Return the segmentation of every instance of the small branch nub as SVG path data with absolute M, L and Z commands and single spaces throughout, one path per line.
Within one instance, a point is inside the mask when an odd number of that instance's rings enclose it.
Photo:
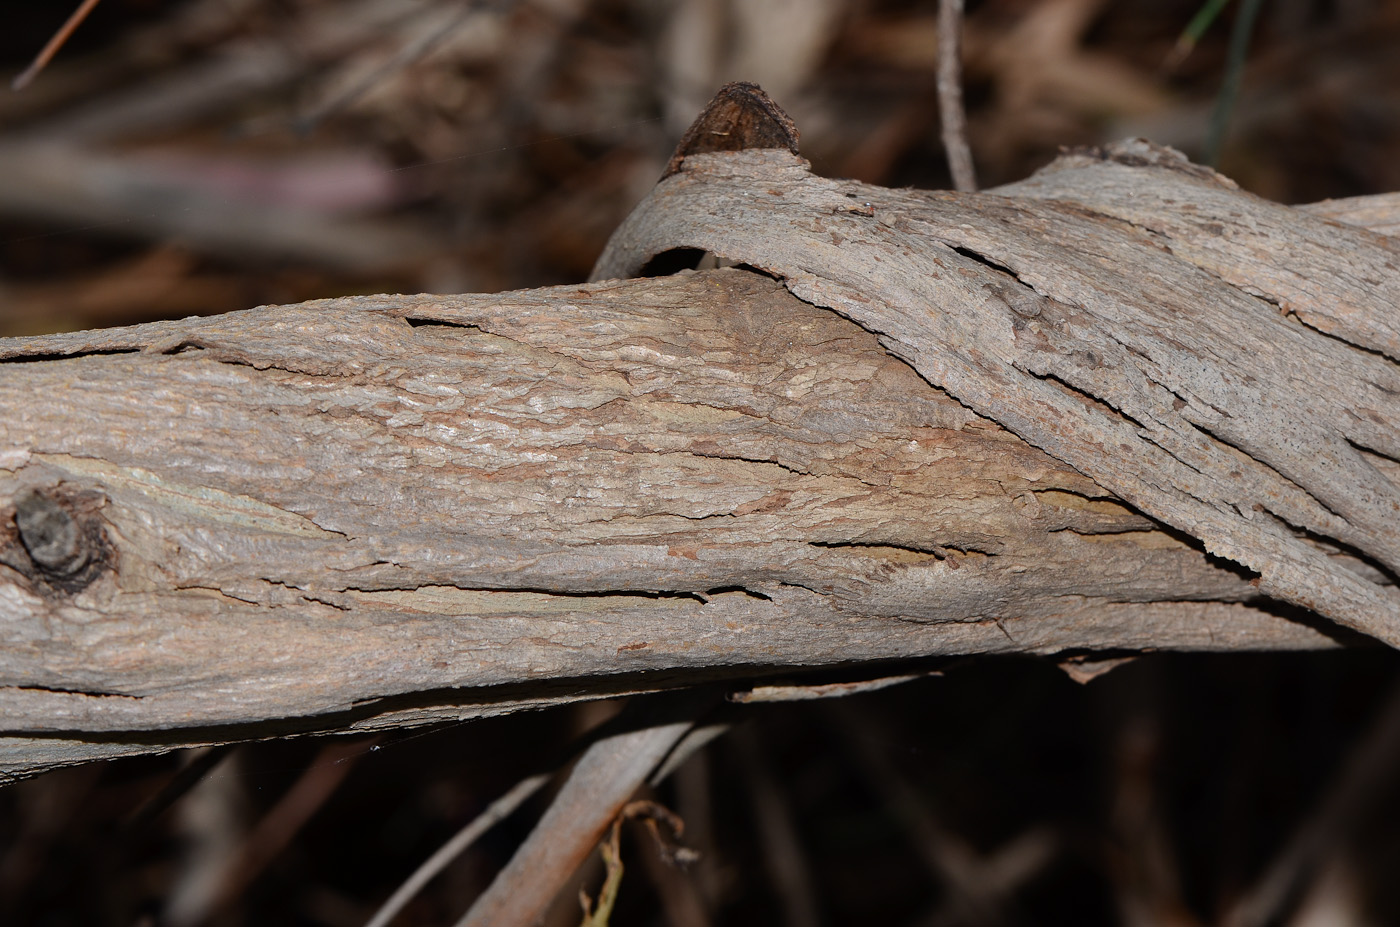
M 41 591 L 69 595 L 80 592 L 113 566 L 114 557 L 99 510 L 105 501 L 100 493 L 76 490 L 61 484 L 55 487 L 27 489 L 14 498 L 13 529 L 0 528 L 0 562 L 29 577 Z
M 70 577 L 82 570 L 91 559 L 91 554 L 83 543 L 83 533 L 77 520 L 62 503 L 37 489 L 31 489 L 17 498 L 15 519 L 19 537 L 34 564 L 46 573 L 56 577 Z

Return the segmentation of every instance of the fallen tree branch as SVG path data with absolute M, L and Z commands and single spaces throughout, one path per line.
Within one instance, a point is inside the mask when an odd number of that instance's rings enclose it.
M 1320 648 L 1348 638 L 1307 609 L 1391 640 L 1394 622 L 1389 467 L 1392 361 L 1338 340 L 1379 323 L 1375 304 L 1327 317 L 1346 332 L 1322 335 L 1169 252 L 1155 234 L 1057 198 L 896 193 L 814 179 L 791 152 L 692 155 L 655 195 L 677 204 L 670 219 L 650 205 L 620 235 L 601 273 L 627 273 L 671 247 L 705 248 L 783 276 L 729 270 L 486 296 L 349 298 L 111 330 L 0 342 L 0 718 L 0 772 L 10 777 L 83 760 L 313 730 L 372 730 L 819 666 L 845 667 L 852 678 L 890 673 L 866 664 L 968 653 L 1062 653 Z M 1387 298 L 1394 269 L 1371 284 L 1305 271 L 1317 298 L 1307 311 L 1327 316 L 1331 291 Z M 1355 270 L 1394 245 L 1332 224 Z M 1181 167 L 1108 157 L 1105 170 L 1135 169 L 1146 191 Z M 1239 374 L 1238 390 L 1216 394 L 1182 372 L 1193 355 L 1200 370 Z M 1279 208 L 1233 192 L 1240 227 L 1254 229 L 1251 210 Z M 1326 359 L 1314 383 L 1279 380 L 1312 357 Z M 707 186 L 716 198 L 711 224 L 684 198 Z M 1202 204 L 1226 188 L 1208 175 L 1198 178 Z M 838 307 L 875 333 L 793 296 Z M 1280 427 L 1288 441 L 1256 441 Z

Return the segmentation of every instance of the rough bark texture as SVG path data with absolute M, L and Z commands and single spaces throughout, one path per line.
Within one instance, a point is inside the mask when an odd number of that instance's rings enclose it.
M 777 274 L 802 299 L 837 311 L 880 335 L 883 344 L 966 405 L 1082 472 L 1144 512 L 1201 540 L 1209 551 L 1254 571 L 1262 591 L 1399 646 L 1400 598 L 1392 579 L 1400 565 L 1400 494 L 1390 478 L 1400 457 L 1400 346 L 1393 309 L 1400 286 L 1400 252 L 1394 240 L 1244 195 L 1229 181 L 1169 150 L 1137 141 L 1063 158 L 1031 179 L 992 195 L 892 190 L 815 177 L 798 156 L 766 150 L 688 158 L 685 172 L 666 179 L 614 235 L 594 277 L 628 276 L 668 249 L 700 249 Z
M 794 155 L 773 151 L 689 157 L 617 240 L 603 274 L 627 273 L 668 247 L 704 248 L 780 274 L 782 282 L 738 269 L 488 296 L 357 297 L 114 330 L 0 342 L 0 775 L 17 776 L 66 762 L 304 730 L 396 726 L 793 668 L 964 653 L 1333 647 L 1337 633 L 1305 608 L 1395 641 L 1393 488 L 1386 479 L 1400 379 L 1379 346 L 1385 327 L 1373 317 L 1395 280 L 1393 243 L 1232 192 L 1226 205 L 1209 206 L 1218 179 L 1195 177 L 1202 209 L 1231 209 L 1259 236 L 1249 254 L 1273 261 L 1272 237 L 1295 232 L 1287 217 L 1343 234 L 1382 279 L 1345 289 L 1347 312 L 1330 310 L 1340 279 L 1287 261 L 1318 297 L 1290 315 L 1244 292 L 1263 276 L 1234 285 L 1173 255 L 1176 242 L 1065 199 L 896 192 L 814 179 Z M 1176 169 L 1135 167 L 1145 188 Z M 1248 210 L 1268 208 L 1281 218 L 1265 229 Z M 811 303 L 835 307 L 878 335 Z

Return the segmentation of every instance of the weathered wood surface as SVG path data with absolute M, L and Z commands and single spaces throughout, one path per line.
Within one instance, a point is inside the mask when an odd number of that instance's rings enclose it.
M 1004 198 L 920 194 L 942 211 L 908 226 L 837 184 L 801 219 L 795 194 L 818 183 L 793 156 L 746 152 L 691 159 L 658 193 L 711 182 L 743 204 L 755 176 L 765 185 L 761 209 L 719 212 L 727 234 L 792 243 L 774 228 L 805 228 L 813 253 L 781 283 L 740 269 L 487 296 L 350 298 L 104 331 L 0 341 L 0 775 L 21 775 L 59 763 L 310 729 L 362 729 L 460 717 L 776 670 L 958 653 L 1317 648 L 1335 645 L 1331 626 L 1277 600 L 1307 605 L 1257 552 L 1284 551 L 1290 568 L 1319 581 L 1319 610 L 1371 632 L 1386 633 L 1396 617 L 1387 576 L 1389 529 L 1377 511 L 1394 493 L 1363 470 L 1371 496 L 1334 499 L 1303 475 L 1296 484 L 1195 432 L 1157 428 L 1165 409 L 1287 425 L 1342 458 L 1318 417 L 1355 429 L 1343 406 L 1370 417 L 1365 445 L 1389 454 L 1391 361 L 1303 329 L 1268 305 L 1175 259 L 1147 234 L 1074 208 Z M 1042 296 L 941 243 L 950 227 L 1051 296 L 1095 306 L 1094 269 L 1115 294 L 1114 247 L 1163 255 L 1145 312 L 1185 313 L 1169 338 L 1207 358 L 1237 353 L 1239 330 L 1276 336 L 1301 378 L 1256 409 L 1242 392 L 1226 401 L 1175 379 L 1151 395 L 1123 388 L 1144 358 L 1115 341 L 1143 330 Z M 833 303 L 868 326 L 894 284 L 893 270 L 852 277 L 849 256 L 888 239 L 931 262 L 905 286 L 914 309 L 879 333 L 950 397 L 887 352 L 875 334 L 791 294 Z M 1374 378 L 1363 404 L 1319 391 L 1299 362 L 1317 341 L 1338 346 L 1327 376 Z M 1350 546 L 1353 558 L 1221 505 L 1264 501 L 1285 519 Z M 951 368 L 1000 370 L 1006 393 L 985 404 Z M 1142 427 L 1022 369 L 1050 373 L 1131 413 Z M 1096 463 L 1082 427 L 1101 419 L 1119 444 Z M 1142 469 L 1141 429 L 1183 456 Z M 1021 220 L 1045 237 L 1043 267 L 1023 231 L 983 240 Z M 36 548 L 38 515 L 76 530 Z M 1260 530 L 1224 545 L 1208 530 L 1240 521 Z M 1366 620 L 1332 604 L 1337 598 L 1384 604 Z M 1183 530 L 1169 530 L 1114 498 L 1106 485 Z M 1087 256 L 1070 275 L 1054 235 Z M 1212 509 L 1222 459 L 1233 494 Z M 1264 576 L 1206 554 L 1191 533 Z M 989 417 L 1050 448 L 1070 465 L 1025 442 Z M 1195 514 L 1160 504 L 1152 484 Z M 935 335 L 952 358 L 932 363 Z
M 834 309 L 880 335 L 884 345 L 967 406 L 1076 468 L 1142 511 L 1202 541 L 1207 550 L 1255 572 L 1260 590 L 1394 645 L 1400 645 L 1400 596 L 1392 579 L 1400 568 L 1400 493 L 1392 479 L 1400 452 L 1400 331 L 1394 310 L 1400 289 L 1400 249 L 1395 240 L 1252 197 L 1169 149 L 1135 141 L 1063 158 L 1024 183 L 983 194 L 893 190 L 815 177 L 801 158 L 779 149 L 693 157 L 657 187 L 614 235 L 593 276 L 628 276 L 666 250 L 699 249 L 776 274 L 803 300 Z

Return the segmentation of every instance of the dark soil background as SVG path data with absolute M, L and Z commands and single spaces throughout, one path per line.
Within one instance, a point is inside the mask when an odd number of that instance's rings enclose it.
M 899 0 L 495 0 L 105 0 L 28 89 L 0 94 L 0 336 L 99 327 L 353 293 L 490 291 L 582 281 L 611 230 L 654 183 L 685 126 L 725 80 L 756 80 L 794 117 L 816 171 L 892 186 L 948 187 L 935 107 L 936 3 Z M 701 860 L 684 874 L 664 869 L 644 829 L 623 829 L 624 878 L 613 925 L 1195 925 L 1359 925 L 1400 923 L 1400 688 L 1400 655 L 1367 649 L 1303 655 L 1147 655 L 1081 684 L 1049 659 L 977 659 L 922 666 L 942 674 L 865 696 L 764 708 L 690 762 L 654 796 L 683 817 Z M 359 740 L 309 738 L 85 766 L 0 788 L 0 925 L 359 925 L 425 857 L 549 753 L 617 707 L 592 705 Z M 989 0 L 968 3 L 965 40 L 970 145 L 984 187 L 1023 178 L 1064 147 L 1142 135 L 1202 157 L 1237 2 L 1182 60 L 1171 53 L 1201 0 Z M 1291 203 L 1400 190 L 1400 1 L 1268 0 L 1262 6 L 1219 168 L 1256 194 Z M 395 924 L 452 924 L 528 830 L 540 801 L 524 807 L 432 883 Z M 77 3 L 0 2 L 0 72 L 19 74 Z M 151 804 L 181 770 L 209 770 L 169 806 Z M 578 906 L 567 892 L 548 923 L 578 924 Z M 595 894 L 602 874 L 596 865 L 578 883 Z

